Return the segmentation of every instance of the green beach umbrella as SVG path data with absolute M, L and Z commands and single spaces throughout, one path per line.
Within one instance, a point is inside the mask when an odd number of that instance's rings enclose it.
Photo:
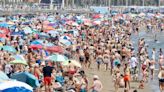
M 13 60 L 15 61 L 10 61 L 10 64 L 19 64 L 28 65 L 26 61 L 22 60 Z
M 12 46 L 3 46 L 3 50 L 6 51 L 16 53 L 17 52 L 15 48 Z

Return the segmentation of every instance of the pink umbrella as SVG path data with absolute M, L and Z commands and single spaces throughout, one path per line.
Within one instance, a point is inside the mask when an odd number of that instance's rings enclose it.
M 74 23 L 74 22 L 70 20 L 71 21 L 67 21 L 66 24 L 71 25 Z
M 34 49 L 34 50 L 43 48 L 43 46 L 41 45 L 33 45 L 29 46 L 29 48 Z
M 48 21 L 44 21 L 43 24 L 46 25 L 50 24 L 50 22 Z
M 100 25 L 101 23 L 101 21 L 93 21 L 93 24 L 96 25 Z
M 63 49 L 59 46 L 52 46 L 50 47 L 46 47 L 46 50 L 50 52 L 54 52 L 61 53 L 63 52 Z
M 6 38 L 6 35 L 1 33 L 0 34 L 0 38 Z
M 91 24 L 91 20 L 87 19 L 82 20 L 84 21 L 84 25 L 86 25 L 90 26 Z
M 101 15 L 99 14 L 95 14 L 97 15 L 93 15 L 93 17 L 94 19 L 101 18 Z

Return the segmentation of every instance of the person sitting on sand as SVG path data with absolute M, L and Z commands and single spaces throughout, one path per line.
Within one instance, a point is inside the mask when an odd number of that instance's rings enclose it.
M 141 80 L 139 85 L 139 89 L 144 89 L 144 82 L 145 81 Z
M 98 76 L 96 75 L 94 75 L 93 80 L 94 80 L 93 85 L 89 88 L 92 89 L 92 92 L 101 92 L 103 87 L 101 81 L 100 81 Z

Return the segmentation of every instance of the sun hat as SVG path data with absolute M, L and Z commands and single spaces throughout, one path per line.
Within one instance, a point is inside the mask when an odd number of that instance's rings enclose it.
M 99 79 L 98 75 L 94 75 L 93 78 L 95 79 Z

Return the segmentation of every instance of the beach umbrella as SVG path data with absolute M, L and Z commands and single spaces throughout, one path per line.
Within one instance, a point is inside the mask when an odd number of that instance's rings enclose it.
M 13 32 L 12 31 L 11 36 L 23 36 L 23 34 L 19 32 Z
M 79 26 L 79 24 L 75 22 L 74 23 L 73 21 L 72 26 L 76 26 L 74 27 Z
M 59 32 L 52 30 L 50 31 L 47 32 L 47 33 L 52 35 L 53 36 L 57 36 L 55 35 L 59 34 Z
M 0 28 L 0 30 L 5 34 L 7 34 L 11 31 L 9 29 L 5 28 Z
M 31 44 L 34 43 L 39 43 L 43 44 L 44 40 L 38 39 L 33 41 L 32 40 Z
M 59 39 L 59 42 L 67 46 L 73 45 L 72 44 L 72 42 L 68 40 L 63 39 Z
M 54 62 L 63 62 L 68 60 L 68 58 L 63 55 L 58 54 L 54 54 L 52 55 L 47 57 L 46 60 L 50 60 Z
M 33 32 L 31 28 L 30 27 L 27 27 L 23 28 L 23 29 L 25 33 L 25 34 L 32 33 Z
M 15 23 L 11 21 L 7 22 L 8 25 L 15 25 Z
M 0 82 L 3 81 L 9 80 L 9 77 L 2 71 L 0 71 Z
M 0 38 L 6 38 L 6 34 L 0 33 Z
M 40 86 L 38 79 L 32 74 L 28 72 L 22 72 L 20 73 L 14 73 L 11 77 L 11 79 L 17 79 L 15 80 L 20 81 L 26 83 L 32 87 L 35 88 L 39 86 Z
M 137 16 L 143 17 L 147 14 L 144 13 L 141 13 Z
M 43 32 L 41 33 L 39 33 L 39 37 L 44 37 L 48 38 L 49 36 L 49 35 Z
M 44 25 L 46 25 L 50 24 L 50 22 L 46 20 L 46 21 L 43 22 Z
M 10 64 L 19 64 L 28 65 L 26 61 L 24 60 L 13 60 L 15 61 L 10 61 Z
M 5 42 L 5 38 L 0 38 L 0 40 L 1 42 Z
M 101 23 L 101 21 L 97 20 L 92 22 L 94 23 L 92 24 L 96 25 L 100 25 Z
M 66 36 L 61 36 L 60 39 L 68 40 L 72 39 L 70 37 Z
M 7 19 L 4 17 L 0 17 L 0 21 L 5 21 Z
M 50 52 L 54 52 L 61 53 L 63 52 L 63 49 L 59 46 L 49 46 L 45 48 L 47 49 L 46 50 Z
M 10 26 L 5 22 L 1 22 L 0 25 L 0 27 L 5 27 L 6 28 Z
M 31 45 L 42 45 L 43 44 L 43 40 L 42 42 L 38 40 L 35 40 L 31 42 Z
M 48 26 L 54 26 L 58 24 L 55 23 L 52 23 L 48 24 Z
M 4 82 L 0 82 L 0 92 L 33 92 L 33 88 L 27 84 L 19 81 L 6 81 Z
M 101 18 L 101 15 L 100 14 L 96 14 L 92 16 L 92 18 L 97 19 L 97 18 Z
M 44 26 L 44 29 L 48 31 L 52 30 L 56 30 L 51 26 Z
M 36 29 L 32 29 L 32 33 L 39 33 L 40 31 Z
M 3 50 L 6 51 L 10 52 L 15 53 L 17 52 L 15 48 L 12 46 L 3 46 Z
M 41 45 L 30 45 L 29 48 L 34 49 L 35 50 L 36 49 L 40 49 L 44 47 Z
M 55 45 L 52 43 L 47 43 L 43 46 L 51 47 Z
M 129 16 L 134 17 L 136 17 L 138 15 L 130 13 Z
M 12 57 L 16 60 L 26 61 L 24 57 L 22 56 L 24 55 L 13 55 Z
M 0 30 L 0 33 L 4 34 L 4 31 L 2 30 Z
M 49 21 L 52 22 L 54 21 L 54 18 L 52 17 L 50 17 L 46 19 Z
M 68 60 L 64 62 L 62 62 L 62 65 L 67 66 L 72 65 L 78 67 L 82 68 L 80 67 L 82 67 L 79 61 L 73 60 Z
M 68 21 L 66 21 L 67 26 L 68 25 L 71 25 L 75 22 L 70 20 Z
M 16 25 L 13 25 L 8 28 L 13 30 L 16 29 Z
M 31 23 L 29 22 L 26 22 L 22 23 L 22 25 L 29 25 Z

